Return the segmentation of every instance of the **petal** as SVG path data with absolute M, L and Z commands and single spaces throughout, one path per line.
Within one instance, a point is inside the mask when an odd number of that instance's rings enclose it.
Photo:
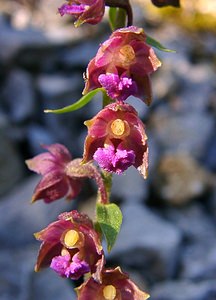
M 35 238 L 40 241 L 46 242 L 49 244 L 55 244 L 60 242 L 60 239 L 64 231 L 68 230 L 69 229 L 74 229 L 75 227 L 71 221 L 70 220 L 60 219 L 60 220 L 53 222 L 50 224 L 44 229 L 39 232 L 35 233 Z
M 121 46 L 123 42 L 123 40 L 121 36 L 117 37 L 112 37 L 112 36 L 102 44 L 99 49 L 95 57 L 95 65 L 98 67 L 107 66 L 112 63 L 116 54 L 118 50 Z
M 75 23 L 76 26 L 78 26 L 82 24 L 83 23 L 88 23 L 93 25 L 96 24 L 100 22 L 104 14 L 105 9 L 105 5 L 104 0 L 96 0 L 92 1 L 79 1 L 86 4 L 86 8 L 84 12 L 83 12 Z
M 71 210 L 73 211 L 61 213 L 58 217 L 59 220 L 69 221 L 73 223 L 74 225 L 74 226 L 79 224 L 86 225 L 88 227 L 93 228 L 93 224 L 91 220 L 86 214 L 80 213 L 76 210 Z
M 59 220 L 55 222 L 54 222 L 49 225 L 44 229 L 39 232 L 35 233 L 35 238 L 38 240 L 42 241 L 42 242 L 38 255 L 37 262 L 35 268 L 36 271 L 39 271 L 40 268 L 49 266 L 53 257 L 59 255 L 62 249 L 62 245 L 60 241 L 62 235 L 66 230 L 75 228 L 74 227 L 73 225 L 70 221 L 68 222 L 64 220 Z
M 89 134 L 86 138 L 84 146 L 84 150 L 82 163 L 86 163 L 92 160 L 95 152 L 99 147 L 103 147 L 105 140 L 104 138 L 99 138 L 99 139 L 91 137 Z
M 145 179 L 147 178 L 148 174 L 148 164 L 149 166 L 148 160 L 149 160 L 148 156 L 149 150 L 148 151 L 148 147 L 146 144 L 146 148 L 143 153 L 142 163 L 138 168 L 138 170 L 144 178 Z
M 85 5 L 75 5 L 63 4 L 58 10 L 61 16 L 66 15 L 64 14 L 74 15 L 76 16 L 84 12 L 85 10 Z
M 35 270 L 36 272 L 40 271 L 41 268 L 49 267 L 51 263 L 53 257 L 59 255 L 62 249 L 62 246 L 59 242 L 55 244 L 46 243 L 42 243 L 42 244 L 39 251 L 36 264 L 35 266 Z
M 150 105 L 152 101 L 152 92 L 151 83 L 150 79 L 148 75 L 142 76 L 142 77 L 137 74 L 133 74 L 133 77 L 137 85 L 138 91 L 137 89 L 137 93 L 135 96 L 139 98 L 143 101 L 148 105 Z
M 30 170 L 42 175 L 43 175 L 53 170 L 54 169 L 56 169 L 56 165 L 55 158 L 49 153 L 42 153 L 38 155 L 31 159 L 29 159 L 25 161 L 27 165 Z
M 72 158 L 70 153 L 66 147 L 64 145 L 56 143 L 57 144 L 47 145 L 43 145 L 43 148 L 47 149 L 55 158 L 58 163 L 68 163 Z
M 67 195 L 67 199 L 73 199 L 80 193 L 83 183 L 81 179 L 69 178 L 68 179 L 68 184 L 70 188 Z
M 106 68 L 104 68 L 104 66 L 97 67 L 95 63 L 95 58 L 89 62 L 86 73 L 86 77 L 87 77 L 85 84 L 85 87 L 83 91 L 83 94 L 87 94 L 88 92 L 97 88 L 101 87 L 101 85 L 98 80 L 99 75 L 106 72 Z
M 47 203 L 48 203 L 66 196 L 67 193 L 69 188 L 66 176 L 65 176 L 61 173 L 54 171 L 53 171 L 49 173 L 44 175 L 44 176 L 35 188 L 34 193 L 32 198 L 32 202 L 36 201 L 37 200 L 42 199 Z
M 93 119 L 86 121 L 84 123 L 88 128 L 88 133 L 91 137 L 96 138 L 94 137 L 101 138 L 107 135 L 107 125 L 109 121 L 109 117 L 110 115 L 108 111 L 107 114 L 102 114 L 100 113 L 96 115 Z M 108 113 L 108 118 L 107 116 Z
M 43 175 L 51 171 L 59 171 L 59 172 L 63 169 L 65 164 L 69 162 L 72 159 L 70 154 L 66 147 L 60 144 L 54 144 L 50 145 L 42 145 L 43 148 L 49 151 L 50 152 L 40 154 L 31 159 L 25 161 L 29 169 L 33 171 L 42 175 Z

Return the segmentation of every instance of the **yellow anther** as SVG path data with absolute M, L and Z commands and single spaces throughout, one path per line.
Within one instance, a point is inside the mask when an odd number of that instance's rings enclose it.
M 125 125 L 124 121 L 120 119 L 118 119 L 114 120 L 111 124 L 111 129 L 113 134 L 120 137 L 122 135 L 125 133 Z
M 112 285 L 108 285 L 104 287 L 103 291 L 103 295 L 106 300 L 114 300 L 116 296 L 116 288 Z
M 79 233 L 77 231 L 73 230 L 69 230 L 69 232 L 68 230 L 64 237 L 64 243 L 66 247 L 70 248 L 72 247 L 78 242 L 79 238 Z
M 132 47 L 133 46 L 127 45 L 126 45 L 122 47 L 119 52 L 120 52 L 120 59 L 122 63 L 125 67 L 130 65 L 133 61 L 135 58 L 135 53 Z

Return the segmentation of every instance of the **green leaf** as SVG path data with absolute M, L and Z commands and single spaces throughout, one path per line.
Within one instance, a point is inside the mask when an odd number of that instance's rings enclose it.
M 146 38 L 146 42 L 150 45 L 156 48 L 161 51 L 168 52 L 176 53 L 176 51 L 174 50 L 169 49 L 165 47 L 159 42 L 151 37 L 147 35 Z
M 112 31 L 116 30 L 116 29 L 125 27 L 126 25 L 126 19 L 127 15 L 125 9 L 121 8 L 114 7 L 110 7 L 109 12 L 109 23 Z
M 100 226 L 107 243 L 107 248 L 109 253 L 113 247 L 121 227 L 122 221 L 122 214 L 120 209 L 117 205 L 113 203 L 109 204 L 104 204 L 98 203 L 97 206 L 97 221 Z
M 118 8 L 117 11 L 116 21 L 115 28 L 116 29 L 122 28 L 126 26 L 126 21 L 127 15 L 126 10 L 122 8 Z
M 116 7 L 110 7 L 109 12 L 109 23 L 112 31 L 114 31 L 116 27 L 116 23 L 117 9 Z
M 87 104 L 87 103 L 91 101 L 94 96 L 99 92 L 104 92 L 104 89 L 102 88 L 98 88 L 91 91 L 87 94 L 82 97 L 76 102 L 71 105 L 64 107 L 60 109 L 53 110 L 47 109 L 43 111 L 46 113 L 52 113 L 59 114 L 66 113 L 77 110 L 81 108 Z

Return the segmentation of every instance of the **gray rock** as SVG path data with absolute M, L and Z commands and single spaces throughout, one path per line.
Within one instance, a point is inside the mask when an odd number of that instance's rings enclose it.
M 207 168 L 215 172 L 216 170 L 216 130 L 214 130 L 214 131 L 210 137 L 208 143 L 207 141 L 206 150 L 204 154 L 203 153 L 203 158 L 204 164 Z
M 156 285 L 150 293 L 152 300 L 215 300 L 216 298 L 216 289 L 215 280 L 212 280 L 199 282 L 185 281 L 168 281 L 164 283 L 158 284 Z
M 52 103 L 45 103 L 50 105 L 52 104 L 52 107 L 47 107 L 45 108 L 54 109 L 61 108 L 66 105 L 68 105 L 78 100 L 78 98 L 74 99 L 74 95 L 78 90 L 82 88 L 83 82 L 82 78 L 79 78 L 76 73 L 72 76 L 68 76 L 59 74 L 54 74 L 50 75 L 40 75 L 36 81 L 36 85 L 39 91 L 43 98 Z M 66 103 L 65 99 L 66 97 L 71 99 L 71 103 Z M 57 105 L 55 108 L 55 104 Z
M 213 221 L 205 211 L 201 205 L 195 202 L 194 203 L 180 208 L 174 208 L 166 209 L 166 218 L 177 226 L 182 233 L 185 238 L 189 241 L 199 241 L 206 244 L 208 240 L 213 240 L 216 233 L 216 227 Z
M 39 181 L 40 177 L 38 176 L 32 176 L 32 177 L 23 182 L 18 186 L 9 194 L 0 200 L 0 224 L 1 222 L 0 231 L 0 241 L 1 247 L 7 248 L 10 247 L 21 247 L 21 248 L 25 245 L 33 243 L 34 241 L 33 233 L 39 231 L 45 227 L 51 222 L 56 220 L 58 215 L 63 211 L 68 211 L 72 209 L 71 203 L 69 203 L 62 199 L 54 202 L 47 205 L 42 201 L 35 202 L 33 206 L 30 203 L 34 188 Z
M 176 152 L 193 153 L 193 156 L 197 158 L 202 157 L 205 150 L 205 146 L 211 135 L 214 128 L 214 121 L 212 117 L 207 113 L 201 113 L 193 112 L 189 111 L 184 113 L 174 113 L 164 108 L 160 108 L 152 116 L 150 125 L 157 141 L 158 141 L 160 148 L 165 152 Z
M 165 99 L 170 98 L 170 95 L 173 95 L 177 91 L 179 87 L 179 83 L 176 77 L 173 73 L 173 65 L 169 62 L 170 56 L 169 59 L 165 59 L 161 68 L 158 69 L 156 73 L 152 76 L 152 86 L 153 100 L 152 105 L 157 104 L 162 100 L 160 99 Z
M 41 115 L 45 126 L 48 132 L 54 137 L 55 141 L 62 142 L 67 146 L 75 149 L 73 153 L 78 153 L 81 148 L 77 147 L 80 132 L 85 129 L 85 125 L 79 126 L 84 123 L 85 108 L 69 113 L 61 114 L 43 113 L 43 109 L 58 109 L 72 104 L 79 100 L 82 97 L 81 92 L 83 83 L 81 78 L 75 75 L 68 77 L 65 75 L 56 75 L 44 75 L 39 77 L 37 83 L 40 92 L 42 96 L 43 102 L 43 107 L 41 107 Z M 76 144 L 76 147 L 73 145 Z
M 205 240 L 202 242 L 195 242 L 191 245 L 186 246 L 182 255 L 182 268 L 181 277 L 186 279 L 199 280 L 207 280 L 214 279 L 215 281 L 216 275 L 216 244 L 214 240 L 208 241 L 205 245 Z
M 190 110 L 198 112 L 204 111 L 207 109 L 212 91 L 216 78 L 214 71 L 211 64 L 199 64 L 197 65 L 189 65 L 182 76 L 182 87 L 179 95 L 182 107 L 185 111 Z
M 155 137 L 154 133 L 147 126 L 146 129 L 147 134 L 148 138 L 149 155 L 149 172 L 148 181 L 152 181 L 154 175 L 157 168 L 158 163 L 161 157 L 162 152 L 163 152 L 160 145 L 158 141 Z
M 45 144 L 48 145 L 56 142 L 57 140 L 55 131 L 50 131 L 47 127 L 38 125 L 37 123 L 33 123 L 26 128 L 26 137 L 28 141 L 30 150 L 33 155 L 36 155 L 42 152 L 41 144 Z
M 91 59 L 95 56 L 99 47 L 99 41 L 94 41 L 92 44 L 92 41 L 86 41 L 88 42 L 83 42 L 76 45 L 71 49 L 63 51 L 60 60 L 62 67 L 67 68 L 86 68 L 90 60 Z
M 174 208 L 166 210 L 166 217 L 172 222 L 180 229 L 182 233 L 184 238 L 184 242 L 180 256 L 180 261 L 181 267 L 179 273 L 181 278 L 188 279 L 200 280 L 207 279 L 212 279 L 216 277 L 216 246 L 215 242 L 216 228 L 214 222 L 204 210 L 202 206 L 197 203 L 195 203 L 184 207 L 180 209 L 174 209 Z
M 23 169 L 23 165 L 22 161 L 14 144 L 4 133 L 5 127 L 3 126 L 0 130 L 0 139 L 1 143 L 0 152 L 0 195 L 2 195 L 11 189 L 18 181 L 22 179 L 24 174 Z
M 29 299 L 30 284 L 34 270 L 34 264 L 36 260 L 36 253 L 35 249 L 31 248 L 22 248 L 21 250 L 15 251 L 12 249 L 1 250 L 0 255 L 0 278 L 1 286 L 0 291 L 1 299 L 7 300 L 11 300 L 15 298 L 21 300 L 25 300 Z
M 20 300 L 30 300 L 28 299 L 37 300 L 39 299 L 44 300 L 57 299 L 61 298 L 66 299 L 76 299 L 74 292 L 72 288 L 66 280 L 61 278 L 51 270 L 45 270 L 40 273 L 34 273 L 34 265 L 36 261 L 37 249 L 33 247 L 26 247 L 26 246 L 21 249 L 15 252 L 14 249 L 8 249 L 0 252 L 0 294 L 2 300 L 11 300 L 15 299 Z
M 47 40 L 41 31 L 35 30 L 31 28 L 22 30 L 18 30 L 12 27 L 12 26 L 5 18 L 1 16 L 0 29 L 0 60 L 7 62 L 14 58 L 20 50 L 30 47 L 40 47 L 46 45 L 47 41 Z
M 212 67 L 212 64 L 206 63 L 201 63 L 193 65 L 188 61 L 187 56 L 183 56 L 178 54 L 169 58 L 164 62 L 165 66 L 167 63 L 170 69 L 170 74 L 173 79 L 175 84 L 178 82 L 177 90 L 175 89 L 171 89 L 172 96 L 175 100 L 178 107 L 177 109 L 181 111 L 192 111 L 197 113 L 206 111 L 209 103 L 209 99 L 213 89 L 215 81 L 215 73 Z M 166 77 L 168 78 L 170 77 L 165 74 L 164 78 L 166 83 Z M 173 64 L 176 64 L 175 68 L 173 70 Z M 175 94 L 172 94 L 174 90 Z M 163 72 L 163 69 L 160 70 Z
M 155 174 L 154 187 L 157 194 L 166 201 L 172 204 L 177 205 L 183 205 L 196 197 L 203 195 L 206 190 L 212 186 L 214 178 L 214 176 L 202 167 L 190 154 L 185 154 L 181 152 L 173 154 L 169 153 L 161 157 L 158 166 L 157 174 Z
M 213 190 L 212 194 L 209 199 L 209 207 L 212 214 L 215 219 L 216 217 L 216 186 Z
M 54 271 L 47 269 L 49 270 L 44 270 L 38 274 L 34 274 L 33 280 L 31 288 L 33 292 L 31 294 L 31 300 L 39 300 L 37 299 L 45 300 L 49 300 L 51 299 L 56 300 L 60 299 L 69 300 L 76 300 L 77 298 L 75 291 L 73 290 L 72 283 L 68 282 L 70 281 L 65 279 L 58 276 Z
M 176 270 L 176 266 L 178 259 L 178 254 L 181 241 L 181 235 L 179 230 L 173 225 L 165 221 L 144 206 L 133 202 L 133 198 L 130 203 L 125 204 L 122 208 L 123 218 L 123 222 L 121 230 L 116 243 L 110 255 L 111 259 L 116 260 L 123 266 L 139 269 L 144 276 L 145 279 L 154 281 L 161 280 L 167 277 L 171 277 Z
M 35 111 L 35 98 L 33 86 L 31 77 L 28 73 L 20 69 L 14 69 L 9 75 L 5 84 L 3 93 L 4 95 L 5 106 L 6 106 L 8 111 L 9 117 L 13 122 L 21 122 L 28 118 L 32 117 Z
M 128 104 L 132 105 L 136 110 L 138 113 L 140 119 L 145 123 L 145 121 L 144 121 L 149 115 L 150 111 L 149 107 L 144 104 L 143 101 L 138 98 L 134 97 L 135 96 L 130 96 L 127 100 Z
M 148 184 L 148 180 L 144 180 L 143 176 L 139 175 L 141 174 L 135 169 L 137 168 L 131 167 L 122 175 L 113 175 L 113 179 L 112 192 L 113 195 L 119 197 L 121 200 L 129 202 L 141 202 L 146 200 L 148 196 L 149 188 Z

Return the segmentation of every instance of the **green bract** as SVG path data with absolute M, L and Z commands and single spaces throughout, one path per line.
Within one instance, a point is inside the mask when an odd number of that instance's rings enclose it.
M 45 113 L 52 113 L 59 114 L 71 112 L 77 110 L 81 108 L 91 101 L 94 96 L 99 92 L 104 92 L 104 89 L 102 88 L 98 88 L 91 91 L 82 97 L 76 102 L 68 106 L 58 109 L 53 110 L 49 109 L 44 110 Z
M 171 52 L 175 53 L 177 51 L 169 49 L 165 47 L 159 42 L 151 37 L 147 35 L 146 36 L 146 40 L 147 44 L 148 44 L 156 48 L 161 51 L 167 52 Z
M 122 221 L 122 214 L 120 209 L 117 205 L 113 203 L 109 204 L 99 204 L 98 202 L 97 207 L 97 221 L 100 226 L 107 243 L 107 248 L 109 253 L 113 247 L 121 227 Z

